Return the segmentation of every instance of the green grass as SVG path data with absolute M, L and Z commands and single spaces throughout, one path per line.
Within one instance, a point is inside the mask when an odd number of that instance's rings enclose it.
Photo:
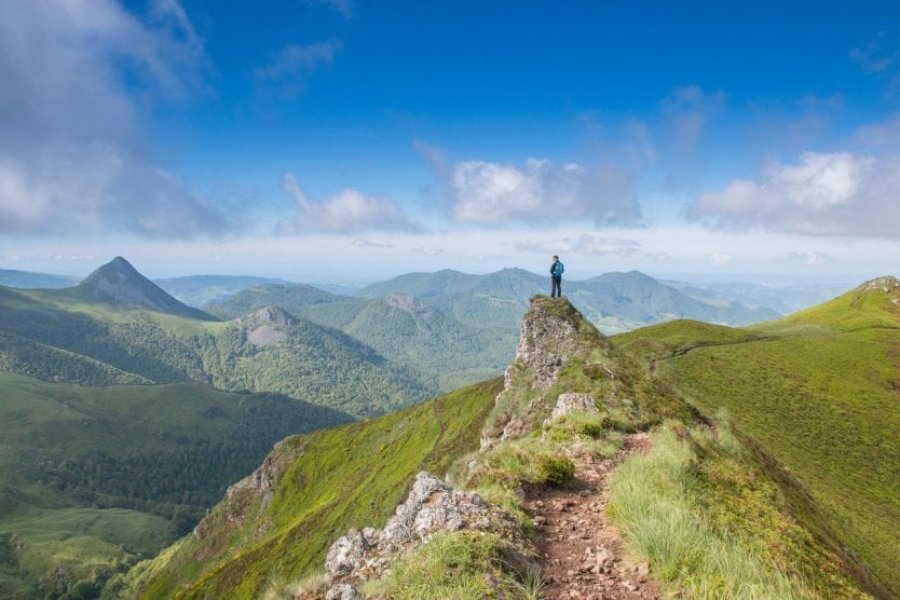
M 713 414 L 721 407 L 728 408 L 737 429 L 757 442 L 778 463 L 784 466 L 798 492 L 797 513 L 807 527 L 836 546 L 844 547 L 861 583 L 876 591 L 888 588 L 900 594 L 900 558 L 896 540 L 900 538 L 900 458 L 898 392 L 900 385 L 900 310 L 885 293 L 855 290 L 836 299 L 793 316 L 746 330 L 714 329 L 676 323 L 644 329 L 614 338 L 632 350 L 649 352 L 645 357 L 658 359 L 660 377 L 672 381 L 704 414 Z
M 369 583 L 361 589 L 363 593 L 400 600 L 481 600 L 487 598 L 499 598 L 520 599 L 527 598 L 525 584 L 518 582 L 512 574 L 516 568 L 508 563 L 506 544 L 497 534 L 465 531 L 436 535 L 416 553 L 406 555 L 392 565 L 390 574 L 380 580 Z
M 293 581 L 318 569 L 330 544 L 350 528 L 382 525 L 405 495 L 415 473 L 423 469 L 442 474 L 455 459 L 477 448 L 482 425 L 503 382 L 495 380 L 464 389 L 392 415 L 338 428 L 323 430 L 286 440 L 272 456 L 279 466 L 279 475 L 271 502 L 264 507 L 257 493 L 236 494 L 216 507 L 199 527 L 200 537 L 188 536 L 166 554 L 149 563 L 138 566 L 127 583 L 135 594 L 145 598 L 171 598 L 178 590 L 184 598 L 256 598 L 275 581 Z
M 655 573 L 671 591 L 704 598 L 856 598 L 863 597 L 841 573 L 839 561 L 831 554 L 813 554 L 814 540 L 778 507 L 776 490 L 758 472 L 753 476 L 751 464 L 729 455 L 735 451 L 733 441 L 723 449 L 708 441 L 705 448 L 693 447 L 689 441 L 680 439 L 673 428 L 664 428 L 655 434 L 650 454 L 633 456 L 615 472 L 608 509 L 625 534 L 626 540 L 636 553 L 649 559 Z M 738 475 L 722 479 L 709 478 L 709 473 L 732 469 Z

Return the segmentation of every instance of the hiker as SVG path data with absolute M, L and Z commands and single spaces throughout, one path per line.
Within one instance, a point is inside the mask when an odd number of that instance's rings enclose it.
M 553 262 L 550 267 L 551 281 L 551 297 L 561 297 L 561 278 L 564 271 L 564 266 L 557 255 L 553 255 Z

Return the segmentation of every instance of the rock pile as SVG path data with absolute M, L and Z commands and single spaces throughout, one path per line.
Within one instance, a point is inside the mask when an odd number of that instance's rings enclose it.
M 405 502 L 397 507 L 395 514 L 380 532 L 371 528 L 352 530 L 335 542 L 328 551 L 325 565 L 329 589 L 328 598 L 355 599 L 355 586 L 364 581 L 380 577 L 399 554 L 414 551 L 436 534 L 466 530 L 492 532 L 500 535 L 524 555 L 534 554 L 530 544 L 523 536 L 520 525 L 510 514 L 485 500 L 478 493 L 456 490 L 428 472 L 420 472 Z

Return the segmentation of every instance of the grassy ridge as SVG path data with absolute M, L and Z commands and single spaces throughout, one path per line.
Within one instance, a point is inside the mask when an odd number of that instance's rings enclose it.
M 900 538 L 900 446 L 895 433 L 900 430 L 898 399 L 900 364 L 900 309 L 883 291 L 858 289 L 829 302 L 785 319 L 745 330 L 714 329 L 681 322 L 648 328 L 616 337 L 616 341 L 650 359 L 658 359 L 660 373 L 669 378 L 706 414 L 713 414 L 723 406 L 731 412 L 736 427 L 766 448 L 780 464 L 785 465 L 820 507 L 808 525 L 826 534 L 832 530 L 840 541 L 881 582 L 897 593 L 900 589 L 900 559 L 896 540 Z
M 120 593 L 148 598 L 170 597 L 180 590 L 183 598 L 255 598 L 274 580 L 290 581 L 318 569 L 329 545 L 349 528 L 383 524 L 404 495 L 413 475 L 421 469 L 442 473 L 454 459 L 478 447 L 481 427 L 503 382 L 499 379 L 465 388 L 401 412 L 368 421 L 291 438 L 282 443 L 269 460 L 277 474 L 273 493 L 267 504 L 259 491 L 243 489 L 219 504 L 197 529 L 199 535 L 183 538 L 176 547 L 154 560 L 138 566 L 125 581 L 118 582 Z

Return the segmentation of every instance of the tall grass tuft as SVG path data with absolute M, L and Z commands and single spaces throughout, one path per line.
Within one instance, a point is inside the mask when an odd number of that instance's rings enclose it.
M 748 553 L 735 539 L 714 532 L 695 511 L 691 497 L 698 484 L 692 468 L 694 454 L 687 443 L 679 439 L 671 429 L 665 428 L 656 433 L 653 449 L 649 455 L 631 457 L 615 472 L 609 506 L 610 514 L 621 526 L 629 544 L 637 553 L 648 557 L 659 577 L 674 588 L 686 591 L 689 596 L 707 598 L 788 599 L 813 597 L 799 582 L 793 581 Z

